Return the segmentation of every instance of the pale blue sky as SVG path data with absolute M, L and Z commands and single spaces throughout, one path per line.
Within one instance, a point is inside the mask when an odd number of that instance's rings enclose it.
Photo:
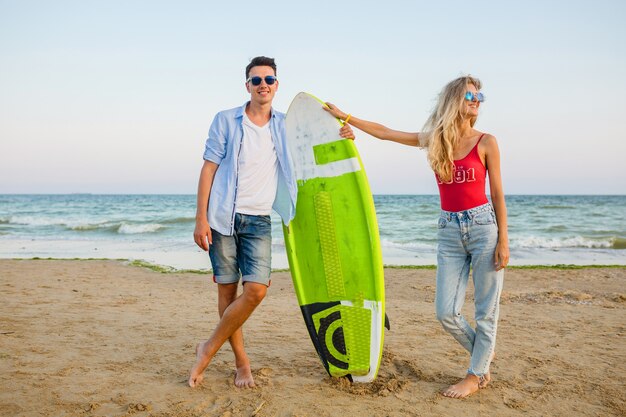
M 284 112 L 298 91 L 308 91 L 360 117 L 372 119 L 397 129 L 419 131 L 438 93 L 446 82 L 467 72 L 480 78 L 487 97 L 476 128 L 496 135 L 501 148 L 505 191 L 509 194 L 541 193 L 558 194 L 588 193 L 624 194 L 626 190 L 624 102 L 626 98 L 626 2 L 622 1 L 399 1 L 221 1 L 59 1 L 0 0 L 0 193 L 195 193 L 206 133 L 216 111 L 241 105 L 247 99 L 243 70 L 253 56 L 264 55 L 276 57 L 280 86 L 274 105 Z M 436 194 L 437 189 L 422 150 L 377 141 L 357 131 L 357 143 L 374 193 Z

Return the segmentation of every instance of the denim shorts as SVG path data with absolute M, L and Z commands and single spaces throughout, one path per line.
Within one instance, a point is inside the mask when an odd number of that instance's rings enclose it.
M 209 254 L 212 266 L 215 282 L 219 284 L 228 284 L 237 283 L 241 277 L 242 282 L 254 282 L 269 286 L 271 266 L 271 219 L 269 215 L 249 215 L 236 213 L 235 217 L 234 232 L 232 236 L 223 235 L 212 229 L 212 243 L 209 249 Z

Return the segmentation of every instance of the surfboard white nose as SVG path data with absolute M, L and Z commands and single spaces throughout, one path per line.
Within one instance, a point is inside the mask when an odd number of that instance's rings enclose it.
M 296 96 L 287 114 L 288 138 L 288 144 L 294 163 L 296 178 L 305 181 L 312 178 L 325 177 L 334 177 L 361 170 L 359 159 L 343 148 L 354 144 L 338 145 L 342 142 L 350 139 L 342 139 L 339 134 L 340 123 L 323 110 L 321 103 L 305 93 L 301 93 Z M 333 150 L 328 145 L 337 142 L 335 156 L 330 155 L 330 161 L 320 162 L 320 158 L 315 156 L 323 153 L 332 154 Z M 312 132 L 320 132 L 316 135 L 310 134 Z

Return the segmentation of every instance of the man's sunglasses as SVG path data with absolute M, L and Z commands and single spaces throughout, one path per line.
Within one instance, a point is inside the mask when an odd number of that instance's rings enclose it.
M 465 100 L 468 101 L 472 101 L 476 100 L 479 102 L 484 102 L 485 100 L 485 96 L 480 92 L 478 92 L 475 94 L 470 91 L 467 91 L 464 97 Z
M 274 76 L 265 76 L 264 78 L 257 76 L 252 76 L 254 77 L 250 77 L 245 81 L 247 82 L 251 82 L 253 86 L 259 86 L 263 80 L 264 79 L 266 84 L 269 85 L 273 85 L 277 80 L 278 79 Z

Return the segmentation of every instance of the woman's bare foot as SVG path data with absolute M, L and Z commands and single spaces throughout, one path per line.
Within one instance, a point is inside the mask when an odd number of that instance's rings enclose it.
M 450 386 L 442 392 L 442 396 L 443 395 L 450 398 L 458 398 L 456 399 L 464 398 L 474 393 L 479 390 L 480 379 L 477 375 L 467 374 L 465 378 L 458 383 Z
M 248 364 L 238 367 L 237 367 L 235 376 L 234 383 L 238 388 L 252 388 L 256 386 L 252 375 L 250 366 L 251 365 Z
M 491 377 L 490 372 L 489 370 L 484 376 L 479 383 L 479 388 L 481 389 L 486 388 L 491 381 Z M 490 365 L 495 359 L 495 351 L 491 354 L 490 361 Z
M 203 379 L 203 373 L 209 364 L 212 358 L 207 355 L 204 351 L 206 343 L 207 342 L 197 343 L 195 351 L 196 355 L 196 362 L 192 368 L 190 372 L 190 376 L 188 381 L 188 385 L 193 388 L 197 387 L 201 383 Z
M 491 379 L 490 372 L 487 372 L 480 381 L 479 384 L 479 388 L 481 389 L 486 388 L 491 381 Z

